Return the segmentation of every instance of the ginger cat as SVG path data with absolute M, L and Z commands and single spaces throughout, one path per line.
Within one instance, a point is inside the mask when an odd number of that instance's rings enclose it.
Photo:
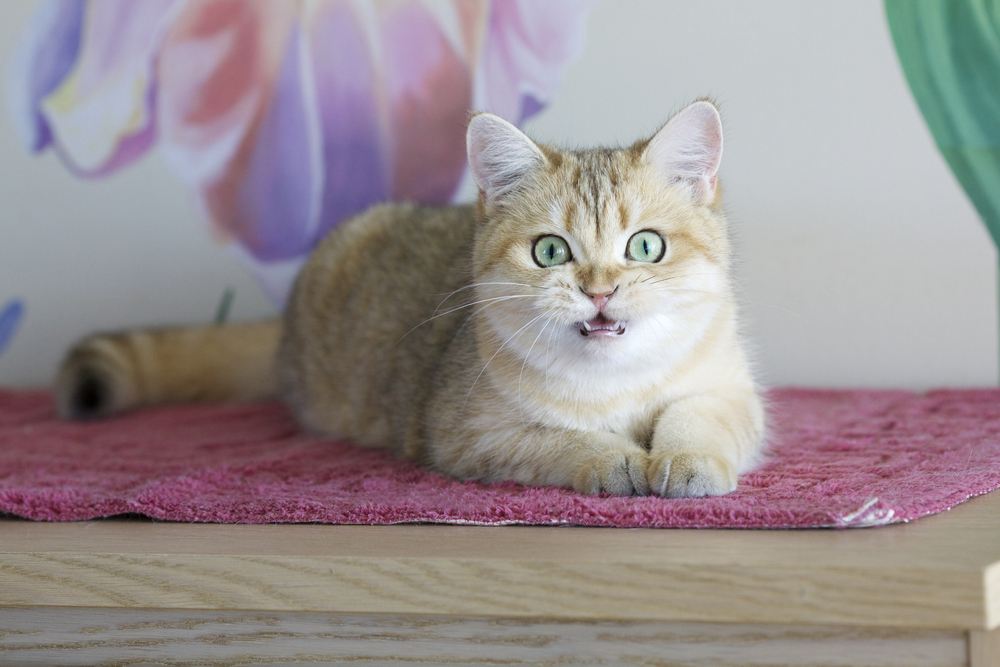
M 87 419 L 160 402 L 256 399 L 279 393 L 308 430 L 394 451 L 458 478 L 570 487 L 581 492 L 689 497 L 729 493 L 762 448 L 765 414 L 743 350 L 730 281 L 730 248 L 717 185 L 723 138 L 719 113 L 709 101 L 697 101 L 679 112 L 657 133 L 626 148 L 568 151 L 535 143 L 514 126 L 490 113 L 472 116 L 467 133 L 468 158 L 480 195 L 477 207 L 378 206 L 338 227 L 318 246 L 298 277 L 282 322 L 138 331 L 88 337 L 69 351 L 55 388 L 59 410 L 67 417 Z

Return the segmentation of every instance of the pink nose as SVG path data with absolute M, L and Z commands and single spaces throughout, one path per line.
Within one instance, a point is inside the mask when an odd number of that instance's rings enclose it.
M 584 294 L 590 298 L 599 311 L 603 310 L 610 299 L 616 292 L 618 288 L 617 289 L 617 285 L 613 290 L 594 293 L 589 292 L 581 287 L 580 289 Z

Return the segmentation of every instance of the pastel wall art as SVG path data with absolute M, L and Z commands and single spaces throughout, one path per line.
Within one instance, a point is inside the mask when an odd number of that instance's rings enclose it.
M 104 178 L 157 149 L 197 200 L 207 222 L 244 257 L 276 301 L 282 301 L 298 265 L 318 239 L 339 222 L 377 202 L 403 200 L 438 204 L 452 200 L 465 175 L 464 126 L 470 109 L 490 110 L 518 123 L 538 112 L 552 97 L 565 70 L 581 51 L 588 5 L 577 0 L 310 0 L 49 0 L 40 4 L 15 53 L 8 98 L 26 150 L 53 153 L 79 178 Z

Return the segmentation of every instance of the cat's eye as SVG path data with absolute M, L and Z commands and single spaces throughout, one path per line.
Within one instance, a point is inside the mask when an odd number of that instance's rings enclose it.
M 666 244 L 663 238 L 655 232 L 649 230 L 645 230 L 636 233 L 629 240 L 627 245 L 626 254 L 627 258 L 633 260 L 643 262 L 654 263 L 658 262 L 663 258 L 666 248 Z
M 553 235 L 548 235 L 538 238 L 535 242 L 532 253 L 534 260 L 540 267 L 545 268 L 552 267 L 566 263 L 572 259 L 572 255 L 569 247 L 567 243 L 563 238 Z

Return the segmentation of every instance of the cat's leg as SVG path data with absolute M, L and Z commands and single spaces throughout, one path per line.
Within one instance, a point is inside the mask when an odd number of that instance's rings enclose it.
M 652 494 L 670 497 L 694 497 L 720 495 L 735 491 L 738 474 L 752 465 L 762 445 L 764 424 L 764 414 L 761 401 L 752 387 L 739 387 L 683 398 L 667 406 L 657 419 L 652 439 L 647 480 Z
M 430 451 L 435 467 L 460 478 L 490 481 L 514 481 L 530 485 L 557 486 L 571 488 L 590 495 L 605 492 L 616 495 L 646 495 L 649 491 L 647 483 L 648 453 L 643 447 L 623 436 L 611 433 L 581 431 L 553 428 L 532 424 L 508 424 L 473 434 L 467 432 L 447 443 L 441 442 Z

